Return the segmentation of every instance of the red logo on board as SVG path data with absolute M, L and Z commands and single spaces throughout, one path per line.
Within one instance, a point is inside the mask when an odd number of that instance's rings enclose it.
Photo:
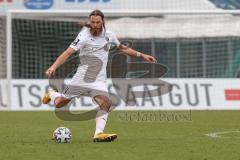
M 239 101 L 240 99 L 240 89 L 226 89 L 225 92 L 225 99 L 228 101 Z

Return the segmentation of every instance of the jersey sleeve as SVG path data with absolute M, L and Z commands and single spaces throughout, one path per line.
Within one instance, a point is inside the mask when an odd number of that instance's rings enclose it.
M 120 45 L 120 43 L 115 33 L 112 32 L 111 37 L 111 42 L 112 42 L 117 45 L 118 48 Z
M 76 51 L 81 50 L 84 46 L 85 43 L 84 40 L 85 39 L 83 34 L 81 31 L 76 38 L 71 44 L 69 47 L 74 49 Z

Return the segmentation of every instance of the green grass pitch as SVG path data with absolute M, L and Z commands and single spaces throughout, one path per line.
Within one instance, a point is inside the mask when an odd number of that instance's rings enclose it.
M 95 120 L 83 122 L 68 122 L 60 120 L 56 117 L 54 112 L 0 112 L 0 133 L 1 137 L 0 152 L 0 160 L 14 160 L 19 159 L 30 160 L 34 159 L 45 160 L 49 159 L 66 160 L 72 159 L 81 160 L 89 160 L 93 159 L 102 160 L 121 160 L 125 159 L 134 160 L 199 160 L 239 160 L 240 158 L 240 122 L 240 111 L 210 111 L 158 112 L 149 112 L 115 111 L 110 114 L 108 123 L 106 127 L 106 132 L 117 133 L 119 138 L 116 141 L 108 143 L 93 143 L 92 138 L 95 128 Z M 68 144 L 58 144 L 51 140 L 53 130 L 61 126 L 66 126 L 71 130 L 73 135 L 72 142 Z M 217 135 L 221 137 L 213 138 L 205 135 L 216 132 L 224 133 Z M 149 118 L 151 114 L 155 114 L 155 118 Z

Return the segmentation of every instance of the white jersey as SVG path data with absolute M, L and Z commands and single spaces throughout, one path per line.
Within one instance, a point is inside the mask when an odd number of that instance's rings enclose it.
M 90 32 L 90 28 L 84 27 L 80 32 L 73 43 L 69 46 L 72 48 L 77 51 L 79 51 L 80 61 L 81 64 L 79 66 L 76 73 L 73 77 L 71 81 L 71 85 L 84 86 L 86 86 L 104 82 L 106 81 L 106 70 L 108 58 L 109 51 L 109 47 L 112 43 L 113 44 L 119 47 L 120 43 L 115 34 L 109 30 L 103 31 L 101 35 L 96 37 L 93 37 Z

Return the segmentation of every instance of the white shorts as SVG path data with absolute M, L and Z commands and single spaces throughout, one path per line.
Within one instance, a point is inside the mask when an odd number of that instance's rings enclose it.
M 71 85 L 71 84 L 66 86 L 62 94 L 63 97 L 67 99 L 71 99 L 80 97 L 81 96 L 88 96 L 93 98 L 94 97 L 98 95 L 104 95 L 108 97 L 109 97 L 108 93 L 107 84 L 104 82 L 97 82 L 93 83 L 78 85 Z

